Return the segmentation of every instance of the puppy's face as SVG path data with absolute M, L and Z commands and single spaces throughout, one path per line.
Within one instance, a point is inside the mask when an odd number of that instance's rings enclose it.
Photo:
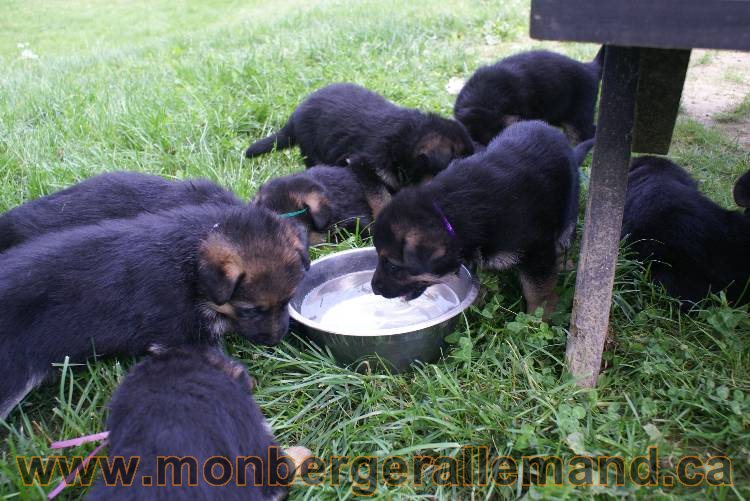
M 407 189 L 399 193 L 381 213 L 374 226 L 374 242 L 378 255 L 378 263 L 372 281 L 373 292 L 388 298 L 403 297 L 408 300 L 414 299 L 422 294 L 427 287 L 443 280 L 445 276 L 458 270 L 460 265 L 458 243 L 447 232 L 441 219 L 432 208 L 417 196 L 415 192 Z
M 466 129 L 458 122 L 440 117 L 433 116 L 431 120 L 417 132 L 417 137 L 410 161 L 410 166 L 408 174 L 412 183 L 417 183 L 428 180 L 446 168 L 453 159 L 471 155 L 474 151 L 473 143 Z
M 219 225 L 212 230 L 200 247 L 198 278 L 200 291 L 205 299 L 202 305 L 202 312 L 212 332 L 216 337 L 228 331 L 235 331 L 254 343 L 270 345 L 278 344 L 287 332 L 289 319 L 286 307 L 303 275 L 303 270 L 310 268 L 306 240 L 293 224 L 283 220 L 263 209 L 248 207 L 243 216 Z
M 304 210 L 303 214 L 293 216 L 294 221 L 301 223 L 309 233 L 312 244 L 319 243 L 325 240 L 324 234 L 335 221 L 333 221 L 333 211 L 323 186 L 301 173 L 273 179 L 269 181 L 260 187 L 254 201 L 258 205 L 269 209 L 278 214 L 286 214 Z

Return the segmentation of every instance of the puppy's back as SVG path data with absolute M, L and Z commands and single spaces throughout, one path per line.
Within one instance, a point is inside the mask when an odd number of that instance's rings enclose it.
M 172 181 L 156 176 L 133 172 L 113 172 L 94 176 L 68 188 L 26 203 L 7 212 L 0 216 L 0 252 L 25 241 L 53 231 L 95 223 L 108 219 L 131 218 L 145 212 L 155 212 L 185 205 L 197 205 L 210 202 L 228 204 L 240 204 L 240 200 L 229 191 L 208 180 Z
M 124 499 L 277 499 L 285 494 L 286 487 L 269 487 L 267 459 L 271 448 L 278 447 L 268 425 L 250 393 L 252 384 L 242 365 L 221 354 L 218 350 L 192 347 L 169 350 L 145 360 L 133 368 L 115 392 L 109 405 L 110 413 L 107 425 L 109 432 L 109 457 L 139 458 L 138 471 L 131 486 L 105 486 L 101 480 L 91 491 L 88 498 L 93 500 Z M 202 467 L 208 459 L 216 456 L 227 459 L 235 469 L 239 457 L 257 456 L 263 460 L 265 478 L 262 485 L 254 485 L 253 468 L 247 468 L 247 486 L 238 486 L 235 477 L 223 487 L 206 484 Z M 157 457 L 194 458 L 197 463 L 197 485 L 188 485 L 187 468 L 183 470 L 182 486 L 173 485 L 170 468 L 166 470 L 166 486 L 157 486 L 158 471 Z M 144 485 L 143 477 L 150 477 L 153 486 Z
M 579 174 L 579 166 L 573 150 L 562 132 L 542 121 L 535 120 L 516 123 L 505 129 L 486 149 L 501 157 L 508 155 L 529 180 L 524 191 L 516 194 L 540 204 L 549 206 L 549 221 L 556 221 L 555 226 L 558 230 L 557 239 L 561 247 L 566 249 L 571 245 L 575 235 L 575 227 L 578 217 L 580 183 Z M 541 193 L 547 194 L 547 199 L 538 198 Z
M 516 123 L 507 128 L 490 143 L 487 148 L 487 153 L 500 157 L 518 158 L 524 161 L 518 165 L 538 171 L 543 171 L 547 169 L 558 170 L 558 163 L 564 162 L 569 166 L 575 165 L 573 151 L 564 135 L 557 129 L 540 120 L 531 120 Z

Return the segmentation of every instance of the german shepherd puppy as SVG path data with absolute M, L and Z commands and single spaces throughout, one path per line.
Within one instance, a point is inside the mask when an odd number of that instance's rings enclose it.
M 154 212 L 184 205 L 197 205 L 209 202 L 234 205 L 242 203 L 233 193 L 208 180 L 170 181 L 158 176 L 132 172 L 112 172 L 94 176 L 61 191 L 33 200 L 0 215 L 0 252 L 29 239 L 54 231 L 97 223 L 106 219 L 131 218 L 145 212 Z
M 271 179 L 260 187 L 254 199 L 255 203 L 281 214 L 293 213 L 302 210 L 306 211 L 294 218 L 304 225 L 308 232 L 310 243 L 322 243 L 325 239 L 325 234 L 336 229 L 343 229 L 352 232 L 359 228 L 369 232 L 369 226 L 374 218 L 363 187 L 353 170 L 330 166 L 316 166 L 301 172 L 282 177 Z
M 491 142 L 485 151 L 454 162 L 431 181 L 397 193 L 374 223 L 374 240 L 379 260 L 372 282 L 373 292 L 389 298 L 403 296 L 409 299 L 417 298 L 430 285 L 442 281 L 444 276 L 456 272 L 462 262 L 474 261 L 496 270 L 517 268 L 529 313 L 543 305 L 546 317 L 554 311 L 557 299 L 554 292 L 560 256 L 569 248 L 574 237 L 578 212 L 579 166 L 594 141 L 582 142 L 574 151 L 560 131 L 540 121 L 527 121 L 512 125 Z
M 664 286 L 669 294 L 682 300 L 686 308 L 704 298 L 711 292 L 725 291 L 730 302 L 750 302 L 750 258 L 750 217 L 746 214 L 722 208 L 702 194 L 697 188 L 697 184 L 684 169 L 666 159 L 650 156 L 641 156 L 631 163 L 622 231 L 639 260 L 650 262 L 652 279 Z M 739 179 L 734 188 L 734 199 L 741 208 L 750 205 L 750 171 Z
M 520 120 L 541 119 L 553 125 L 563 127 L 574 143 L 594 137 L 594 113 L 604 54 L 603 46 L 594 60 L 589 63 L 582 63 L 557 53 L 542 50 L 519 53 L 478 69 L 467 82 L 457 97 L 454 108 L 454 117 L 465 125 L 474 140 L 482 144 L 487 144 L 506 127 Z
M 298 465 L 276 443 L 270 427 L 252 397 L 254 382 L 242 364 L 226 356 L 217 349 L 196 347 L 181 347 L 152 356 L 134 367 L 116 390 L 109 405 L 109 458 L 123 458 L 126 463 L 132 458 L 138 458 L 138 469 L 130 485 L 106 485 L 101 478 L 88 495 L 87 500 L 132 499 L 191 499 L 277 500 L 285 498 Z M 179 463 L 173 468 L 158 467 L 159 457 L 188 459 L 187 469 Z M 173 476 L 181 471 L 180 478 Z
M 378 183 L 373 185 L 369 179 L 362 179 L 368 194 L 372 194 L 371 206 L 375 215 L 383 207 L 381 183 L 393 192 L 408 184 L 416 183 L 435 175 L 446 167 L 452 159 L 473 154 L 471 139 L 461 123 L 440 116 L 398 106 L 379 95 L 354 84 L 340 83 L 327 86 L 314 92 L 296 108 L 287 123 L 277 132 L 252 144 L 246 151 L 246 157 L 254 157 L 271 151 L 274 147 L 281 150 L 298 144 L 308 167 L 320 164 L 341 166 L 361 165 L 374 174 Z
M 156 214 L 145 214 L 133 219 L 108 220 L 97 224 L 49 234 L 10 249 L 0 256 L 0 381 L 0 417 L 4 416 L 32 389 L 51 373 L 52 365 L 68 356 L 72 362 L 83 362 L 95 355 L 138 355 L 170 346 L 200 343 L 216 344 L 223 333 L 234 330 L 252 342 L 270 345 L 278 344 L 288 330 L 287 304 L 309 263 L 306 243 L 295 226 L 264 209 L 248 205 L 240 206 L 206 204 L 179 208 Z

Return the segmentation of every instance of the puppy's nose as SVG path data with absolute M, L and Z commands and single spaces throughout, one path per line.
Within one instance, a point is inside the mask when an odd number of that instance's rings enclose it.
M 374 277 L 371 283 L 372 292 L 377 295 L 382 295 L 382 291 L 381 287 L 379 283 Z

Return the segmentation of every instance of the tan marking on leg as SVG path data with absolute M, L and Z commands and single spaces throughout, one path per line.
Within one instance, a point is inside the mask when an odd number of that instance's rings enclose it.
M 534 280 L 523 273 L 519 271 L 519 280 L 521 284 L 524 297 L 527 303 L 527 313 L 532 314 L 541 306 L 543 309 L 543 320 L 547 321 L 554 312 L 559 300 L 558 296 L 554 291 L 557 281 L 557 274 L 554 274 L 550 277 L 541 281 Z

